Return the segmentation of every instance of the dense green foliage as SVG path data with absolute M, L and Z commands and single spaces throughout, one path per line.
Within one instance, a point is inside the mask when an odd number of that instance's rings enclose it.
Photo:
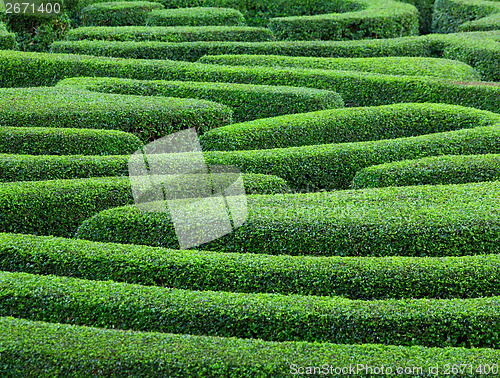
M 497 14 L 494 19 L 490 16 L 500 13 L 500 3 L 496 0 L 491 1 L 479 0 L 435 0 L 432 26 L 435 33 L 452 33 L 458 31 L 463 31 L 462 24 L 473 21 L 472 26 L 486 22 L 491 26 L 496 26 L 488 29 L 500 29 L 500 25 Z M 466 29 L 468 27 L 464 25 Z
M 56 85 L 74 87 L 98 92 L 150 96 L 162 96 L 192 98 L 208 100 L 229 106 L 233 109 L 233 117 L 234 121 L 240 122 L 286 114 L 300 113 L 318 110 L 343 107 L 343 102 L 340 96 L 336 92 L 309 88 L 223 83 L 174 81 L 149 81 L 101 77 L 103 78 L 72 78 L 61 81 Z
M 409 57 L 352 58 L 330 58 L 296 57 L 274 55 L 218 55 L 212 56 L 208 55 L 201 58 L 198 63 L 244 66 L 262 66 L 316 69 L 358 71 L 395 75 L 418 76 L 429 76 L 458 81 L 474 81 L 480 80 L 480 76 L 473 68 L 466 64 L 452 60 L 433 58 Z
M 80 21 L 83 26 L 123 26 L 142 25 L 146 23 L 149 14 L 154 10 L 163 9 L 163 6 L 159 3 L 143 1 L 133 1 L 131 2 L 119 2 L 101 3 L 93 4 L 83 9 L 80 14 Z M 71 36 L 75 29 L 68 35 Z
M 363 169 L 357 172 L 353 180 L 353 187 L 358 188 L 415 185 L 431 185 L 476 182 L 500 180 L 500 155 L 490 154 L 483 155 L 457 155 L 432 157 L 414 160 L 406 160 L 369 167 Z
M 280 148 L 337 143 L 357 142 L 408 137 L 490 125 L 500 123 L 500 116 L 494 113 L 452 105 L 434 104 L 425 103 L 423 104 L 398 104 L 375 107 L 368 107 L 337 109 L 283 116 L 267 119 L 260 119 L 250 122 L 234 124 L 211 130 L 201 137 L 202 146 L 206 150 L 250 150 Z
M 56 88 L 46 87 L 36 88 L 0 88 L 0 124 L 5 126 L 56 127 L 69 128 L 112 129 L 130 132 L 138 136 L 143 141 L 163 136 L 173 132 L 193 127 L 202 133 L 213 127 L 218 127 L 232 122 L 232 110 L 226 106 L 211 102 L 200 100 L 172 98 L 168 97 L 144 97 L 140 96 L 96 93 L 84 90 L 64 87 Z
M 0 154 L 50 155 L 122 155 L 135 152 L 143 143 L 135 136 L 131 134 L 114 130 L 99 130 L 68 128 L 28 127 L 8 127 L 4 126 L 0 128 Z
M 118 283 L 110 281 L 94 281 L 63 277 L 33 275 L 24 273 L 0 272 L 0 315 L 20 317 L 32 320 L 47 321 L 143 331 L 153 331 L 199 335 L 248 338 L 257 338 L 268 341 L 306 341 L 359 344 L 364 343 L 419 345 L 431 347 L 448 347 L 452 346 L 497 348 L 500 342 L 500 297 L 444 300 L 428 299 L 406 300 L 354 301 L 339 297 L 322 297 L 293 295 L 232 293 L 204 291 L 192 291 Z
M 147 24 L 150 26 L 243 26 L 245 22 L 244 16 L 237 10 L 230 8 L 204 7 L 192 7 L 188 8 L 183 8 L 160 10 L 154 11 L 150 13 L 147 20 Z
M 465 184 L 461 186 L 386 188 L 359 192 L 355 191 L 255 196 L 248 198 L 248 220 L 232 233 L 202 245 L 199 249 L 233 252 L 302 255 L 381 256 L 450 256 L 499 253 L 498 233 L 500 225 L 498 215 L 490 211 L 498 200 L 496 193 L 500 182 L 493 183 Z M 87 240 L 179 248 L 175 230 L 169 213 L 144 213 L 132 205 L 119 208 L 106 210 L 85 221 L 79 228 L 76 236 Z M 193 216 L 189 223 L 194 226 L 203 221 Z M 200 212 L 207 210 L 200 205 Z
M 320 371 L 330 374 L 341 373 L 347 377 L 372 377 L 376 367 L 385 366 L 385 370 L 405 372 L 403 366 L 413 367 L 406 371 L 430 377 L 436 375 L 426 373 L 440 365 L 443 372 L 447 367 L 466 365 L 468 377 L 483 377 L 484 367 L 467 370 L 469 366 L 489 366 L 500 358 L 499 351 L 492 349 L 436 348 L 371 345 L 341 345 L 325 343 L 291 342 L 269 342 L 258 340 L 139 332 L 40 322 L 5 317 L 0 319 L 0 342 L 3 347 L 1 372 L 22 372 L 23 376 L 52 377 L 59 374 L 69 377 L 90 377 L 95 370 L 106 376 L 168 376 L 199 377 L 202 371 L 204 377 L 218 377 L 225 376 L 246 378 L 250 376 L 258 378 L 275 377 L 289 377 L 291 373 Z M 356 367 L 349 372 L 349 366 Z
M 361 258 L 355 257 L 322 257 L 227 253 L 200 251 L 182 251 L 144 246 L 94 242 L 79 240 L 28 235 L 0 234 L 0 270 L 74 277 L 97 280 L 109 280 L 154 286 L 199 290 L 332 296 L 343 296 L 352 299 L 425 298 L 469 298 L 500 295 L 500 255 L 490 255 L 440 258 L 396 257 Z
M 212 41 L 239 41 L 254 42 L 269 41 L 275 39 L 272 33 L 269 29 L 262 28 L 238 26 L 182 26 L 172 27 L 130 26 L 123 26 L 119 27 L 82 27 L 71 30 L 68 34 L 67 39 L 71 41 L 88 40 L 123 41 L 144 41 L 177 42 Z

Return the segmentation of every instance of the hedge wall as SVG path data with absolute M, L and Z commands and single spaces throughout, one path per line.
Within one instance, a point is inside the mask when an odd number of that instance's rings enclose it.
M 49 155 L 124 155 L 134 153 L 143 143 L 135 136 L 131 134 L 119 131 L 111 130 L 95 130 L 66 128 L 10 127 L 2 126 L 0 129 L 0 154 Z
M 269 293 L 334 296 L 368 300 L 398 298 L 470 298 L 500 295 L 500 255 L 482 255 L 459 257 L 431 258 L 405 257 L 384 257 L 374 258 L 342 257 L 274 256 L 259 254 L 245 254 L 199 251 L 182 251 L 144 246 L 93 242 L 88 241 L 18 234 L 0 234 L 0 270 L 37 274 L 65 276 L 95 280 L 110 280 L 152 286 L 159 286 L 182 289 L 261 293 Z
M 0 53 L 0 60 L 7 68 L 0 75 L 0 84 L 5 86 L 18 85 L 38 85 L 55 84 L 58 80 L 71 76 L 106 76 L 153 80 L 170 80 L 224 82 L 255 84 L 297 86 L 337 91 L 348 106 L 370 106 L 404 102 L 427 102 L 448 103 L 479 108 L 485 110 L 498 111 L 500 87 L 481 85 L 460 85 L 430 78 L 396 76 L 357 72 L 293 69 L 280 69 L 256 67 L 235 67 L 181 62 L 141 60 L 131 59 L 125 60 L 61 54 L 42 54 L 10 53 L 6 56 Z
M 235 9 L 229 8 L 205 7 L 192 7 L 188 8 L 183 8 L 160 10 L 153 11 L 148 15 L 147 24 L 149 26 L 241 26 L 245 25 L 245 19 L 241 12 Z
M 417 10 L 413 5 L 387 0 L 359 0 L 355 2 L 362 10 L 344 13 L 314 15 L 310 16 L 298 16 L 273 18 L 269 20 L 269 27 L 274 33 L 278 39 L 299 40 L 351 40 L 372 38 L 377 39 L 418 35 L 419 29 L 419 15 Z
M 457 30 L 461 32 L 484 31 L 496 30 L 500 29 L 500 13 L 495 13 L 489 16 L 484 17 L 474 21 L 469 21 L 462 24 L 458 26 Z
M 57 86 L 74 87 L 98 92 L 150 96 L 161 96 L 194 98 L 208 100 L 229 106 L 233 109 L 233 121 L 242 122 L 262 118 L 272 117 L 280 115 L 306 112 L 318 110 L 343 107 L 343 101 L 339 94 L 332 91 L 320 90 L 309 88 L 222 83 L 193 82 L 177 81 L 146 81 L 104 77 L 102 78 L 74 78 L 66 79 L 58 83 Z
M 4 24 L 0 24 L 0 50 L 14 49 L 17 45 L 15 34 L 7 32 L 7 31 Z
M 436 0 L 434 8 L 432 27 L 435 33 L 453 33 L 459 30 L 461 25 L 466 22 L 475 21 L 481 21 L 481 19 L 496 13 L 500 13 L 500 5 L 497 1 L 471 0 Z M 500 29 L 500 23 L 498 23 L 496 29 Z M 491 25 L 491 18 L 489 21 Z
M 255 120 L 251 122 L 234 124 L 218 128 L 210 131 L 201 136 L 200 140 L 204 150 L 228 150 L 232 151 L 283 148 L 298 146 L 317 145 L 331 143 L 341 143 L 400 138 L 496 124 L 500 124 L 500 118 L 499 114 L 454 105 L 434 104 L 425 103 L 423 104 L 399 104 L 376 107 L 365 107 L 328 110 Z
M 407 160 L 368 167 L 357 172 L 353 180 L 353 187 L 358 188 L 415 185 L 431 185 L 491 181 L 500 180 L 500 155 L 490 154 L 484 155 L 476 155 L 440 156 L 414 160 Z
M 131 2 L 119 2 L 101 3 L 93 4 L 83 9 L 80 14 L 80 21 L 83 26 L 124 26 L 145 25 L 151 11 L 165 8 L 159 3 L 143 1 L 133 1 Z
M 217 377 L 226 376 L 246 378 L 250 376 L 258 378 L 275 377 L 289 377 L 291 373 L 298 374 L 341 374 L 347 377 L 369 377 L 383 365 L 385 370 L 404 375 L 404 367 L 415 366 L 406 372 L 435 377 L 434 370 L 438 365 L 442 371 L 466 365 L 468 377 L 484 377 L 483 372 L 491 372 L 492 362 L 500 360 L 499 351 L 492 349 L 436 348 L 372 345 L 339 345 L 326 343 L 290 342 L 269 342 L 258 340 L 139 332 L 40 322 L 5 317 L 0 319 L 0 341 L 3 346 L 0 373 L 22 372 L 22 376 L 40 376 L 42 370 L 47 378 L 59 375 L 74 377 L 97 371 L 106 376 L 168 376 L 199 377 L 202 371 L 204 377 Z
M 257 338 L 268 341 L 298 341 L 329 342 L 341 344 L 358 344 L 367 343 L 417 345 L 432 347 L 448 347 L 453 346 L 498 348 L 500 341 L 500 297 L 444 300 L 428 299 L 410 300 L 353 301 L 340 297 L 329 298 L 293 295 L 229 293 L 202 291 L 189 291 L 167 288 L 151 287 L 106 281 L 93 281 L 62 277 L 32 275 L 24 273 L 0 272 L 0 315 L 19 317 L 33 320 L 144 331 L 154 331 L 198 335 L 249 338 Z
M 458 81 L 481 81 L 480 75 L 470 66 L 458 61 L 433 58 L 411 57 L 353 58 L 326 58 L 304 57 L 294 57 L 274 55 L 208 55 L 199 59 L 198 63 L 243 66 L 262 66 L 337 70 L 370 72 L 393 75 L 420 76 L 429 76 Z
M 244 224 L 232 233 L 202 245 L 200 249 L 231 252 L 301 255 L 346 256 L 394 256 L 451 256 L 500 253 L 499 218 L 490 212 L 498 199 L 494 192 L 500 186 L 500 182 L 475 184 L 464 184 L 460 186 L 387 188 L 360 192 L 353 191 L 330 193 L 290 194 L 248 197 L 248 218 Z M 133 205 L 118 208 L 106 210 L 85 221 L 78 229 L 75 237 L 93 241 L 158 246 L 179 249 L 179 243 L 169 213 L 143 213 Z M 199 220 L 193 216 L 189 224 L 195 229 Z M 200 215 L 205 210 L 200 205 Z
M 157 138 L 171 133 L 175 131 L 196 127 L 198 131 L 202 133 L 213 127 L 218 127 L 232 122 L 232 110 L 224 105 L 201 100 L 185 99 L 162 97 L 146 97 L 140 96 L 97 93 L 79 89 L 69 88 L 37 87 L 39 88 L 0 88 L 0 123 L 4 126 L 20 126 L 104 129 L 114 129 L 133 133 L 144 141 Z
M 206 41 L 231 41 L 254 42 L 273 41 L 274 37 L 270 29 L 252 27 L 236 26 L 182 26 L 172 27 L 132 26 L 110 27 L 80 27 L 69 31 L 67 39 L 71 41 L 88 40 L 123 41 L 145 41 L 174 42 L 178 43 L 183 42 Z

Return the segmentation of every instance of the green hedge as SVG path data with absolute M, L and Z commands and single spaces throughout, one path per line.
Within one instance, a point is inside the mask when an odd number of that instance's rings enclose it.
M 464 32 L 481 31 L 500 30 L 500 13 L 493 13 L 495 14 L 473 21 L 469 21 L 462 24 L 458 26 L 458 31 Z
M 254 84 L 296 86 L 338 91 L 348 106 L 367 106 L 382 105 L 401 102 L 429 102 L 448 103 L 479 108 L 485 110 L 498 111 L 500 100 L 500 87 L 496 86 L 477 85 L 473 86 L 456 84 L 432 78 L 396 76 L 348 71 L 335 71 L 296 69 L 276 69 L 269 67 L 250 67 L 222 66 L 194 63 L 129 59 L 125 60 L 85 56 L 57 54 L 41 54 L 11 53 L 7 56 L 0 55 L 0 62 L 4 62 L 8 68 L 0 74 L 0 85 L 38 85 L 56 82 L 69 76 L 106 76 L 153 80 L 168 80 L 226 82 Z
M 234 124 L 218 128 L 205 133 L 200 139 L 204 150 L 249 150 L 283 148 L 298 146 L 317 145 L 332 143 L 341 143 L 400 138 L 496 124 L 500 124 L 500 115 L 493 113 L 454 105 L 434 104 L 425 103 L 423 104 L 399 104 L 376 107 L 365 107 L 328 110 L 255 120 L 251 122 Z
M 492 349 L 436 348 L 371 345 L 341 345 L 325 343 L 291 342 L 269 342 L 258 340 L 139 332 L 39 322 L 5 317 L 0 319 L 0 342 L 2 346 L 0 374 L 18 374 L 27 377 L 53 377 L 57 375 L 71 377 L 94 376 L 96 371 L 105 376 L 158 376 L 199 377 L 201 371 L 204 377 L 289 377 L 291 373 L 310 374 L 315 371 L 319 374 L 340 374 L 347 377 L 369 377 L 383 366 L 385 370 L 404 375 L 404 367 L 410 367 L 411 372 L 424 377 L 433 377 L 437 365 L 441 372 L 466 366 L 466 377 L 483 377 L 500 358 L 499 351 Z
M 5 25 L 4 24 L 0 24 L 0 50 L 14 49 L 17 46 L 16 37 L 14 33 L 10 33 L 5 29 Z
M 65 180 L 55 180 L 58 176 L 82 175 L 88 172 L 67 172 L 54 164 L 50 173 L 53 180 L 47 181 L 32 181 L 4 183 L 0 184 L 0 213 L 1 223 L 0 232 L 30 233 L 44 235 L 71 236 L 84 220 L 105 209 L 134 203 L 132 196 L 128 177 L 108 177 Z M 287 192 L 289 188 L 284 180 L 274 176 L 242 174 L 245 192 L 259 194 Z M 18 172 L 18 180 L 23 181 L 23 169 L 27 171 L 32 167 L 24 166 Z M 183 182 L 179 183 L 180 187 L 189 186 L 189 177 L 182 177 Z M 94 174 L 93 167 L 83 164 L 85 169 Z M 175 182 L 165 181 L 177 187 Z M 28 172 L 28 176 L 32 176 L 33 172 Z M 72 167 L 76 171 L 78 167 Z M 35 177 L 27 177 L 35 180 Z
M 98 130 L 78 129 L 23 127 L 10 127 L 2 126 L 0 129 L 0 154 L 52 155 L 122 155 L 134 153 L 143 143 L 135 136 L 131 134 L 119 131 L 111 130 Z
M 499 199 L 493 194 L 500 186 L 500 182 L 464 185 L 459 186 L 387 188 L 360 192 L 354 191 L 331 193 L 289 194 L 248 197 L 248 218 L 244 224 L 232 233 L 202 245 L 200 249 L 224 252 L 237 252 L 298 255 L 349 256 L 363 255 L 370 256 L 451 256 L 500 253 L 499 232 L 500 227 L 498 215 L 489 213 Z M 106 210 L 85 221 L 78 229 L 75 237 L 92 241 L 109 242 L 179 248 L 174 226 L 168 213 L 145 213 L 132 205 Z M 193 217 L 190 224 L 195 228 L 199 219 Z M 201 214 L 205 208 L 200 207 Z
M 332 108 L 338 108 L 344 106 L 340 95 L 332 91 L 320 90 L 309 88 L 222 83 L 211 83 L 176 81 L 147 81 L 113 78 L 71 78 L 59 82 L 57 86 L 69 86 L 98 92 L 150 96 L 163 96 L 193 98 L 208 100 L 229 106 L 234 110 L 233 117 L 234 121 L 242 122 L 262 118 L 272 117 L 285 114 L 299 113 Z
M 198 26 L 194 27 L 188 26 L 166 27 L 136 26 L 123 26 L 121 27 L 80 27 L 69 31 L 67 39 L 71 41 L 90 40 L 121 41 L 147 41 L 170 42 L 178 43 L 183 42 L 208 41 L 232 41 L 255 42 L 270 41 L 274 39 L 272 32 L 268 29 L 263 28 L 236 26 Z M 72 42 L 65 42 L 69 44 Z
M 182 251 L 134 245 L 106 244 L 89 241 L 16 234 L 0 234 L 0 270 L 37 274 L 65 276 L 95 280 L 110 280 L 144 285 L 196 290 L 312 295 L 329 296 L 343 296 L 348 298 L 369 300 L 395 298 L 469 298 L 500 295 L 500 255 L 434 258 L 398 257 L 363 258 L 351 257 L 272 256 L 261 254 L 243 254 L 197 251 Z
M 343 13 L 272 18 L 269 22 L 269 27 L 274 33 L 278 39 L 299 40 L 351 40 L 371 38 L 377 39 L 419 35 L 419 15 L 417 10 L 413 5 L 389 0 L 356 0 L 356 4 L 363 8 L 358 11 Z
M 475 21 L 480 21 L 481 19 L 496 13 L 500 13 L 500 4 L 496 1 L 472 0 L 436 0 L 434 8 L 433 21 L 432 23 L 433 31 L 437 33 L 453 33 L 459 30 L 461 25 L 466 22 Z M 496 29 L 500 29 L 500 23 L 498 23 Z M 491 18 L 489 22 L 491 25 Z
M 354 58 L 330 58 L 296 57 L 265 55 L 217 55 L 213 56 L 203 56 L 198 63 L 243 66 L 262 66 L 337 70 L 370 72 L 393 75 L 420 76 L 429 76 L 458 81 L 479 81 L 482 77 L 471 67 L 461 62 L 449 60 L 433 58 L 411 57 Z
M 130 2 L 121 2 L 99 3 L 91 5 L 83 9 L 80 14 L 80 21 L 83 26 L 123 26 L 144 25 L 146 22 L 151 11 L 165 8 L 161 4 L 153 2 L 139 1 L 134 1 Z
M 444 300 L 428 299 L 410 300 L 353 301 L 340 297 L 329 298 L 293 295 L 229 293 L 205 291 L 189 291 L 167 288 L 151 287 L 106 281 L 92 281 L 63 277 L 30 275 L 25 273 L 0 272 L 0 315 L 19 317 L 34 320 L 123 329 L 226 337 L 257 338 L 268 341 L 300 341 L 329 342 L 341 344 L 356 344 L 367 343 L 417 345 L 432 347 L 483 347 L 498 348 L 500 341 L 500 297 Z
M 440 156 L 414 160 L 407 160 L 368 167 L 361 170 L 357 173 L 353 180 L 353 187 L 358 188 L 415 185 L 431 185 L 491 181 L 500 180 L 500 155 L 490 154 L 478 155 Z
M 20 126 L 107 129 L 114 129 L 134 133 L 142 140 L 149 140 L 169 134 L 175 131 L 196 127 L 201 134 L 211 128 L 221 126 L 232 122 L 232 110 L 226 106 L 211 102 L 200 100 L 160 97 L 146 97 L 140 96 L 97 93 L 79 89 L 69 88 L 37 87 L 39 88 L 0 88 L 0 124 L 4 126 Z
M 148 15 L 147 24 L 149 26 L 241 26 L 245 25 L 245 19 L 241 12 L 235 9 L 229 8 L 205 7 L 192 7 L 188 8 L 183 8 L 160 10 L 153 11 Z

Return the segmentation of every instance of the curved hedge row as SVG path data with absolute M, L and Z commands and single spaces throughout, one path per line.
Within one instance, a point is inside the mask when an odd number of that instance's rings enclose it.
M 274 117 L 280 115 L 343 107 L 342 98 L 336 92 L 309 88 L 222 83 L 174 81 L 149 81 L 101 77 L 103 78 L 74 78 L 66 79 L 58 83 L 57 86 L 74 87 L 98 92 L 150 96 L 162 96 L 192 98 L 208 100 L 229 106 L 233 109 L 233 121 L 242 122 L 261 118 Z
M 131 134 L 119 131 L 111 130 L 94 130 L 84 129 L 66 128 L 10 127 L 2 126 L 0 129 L 0 154 L 53 155 L 121 155 L 134 153 L 143 143 L 135 136 Z
M 472 67 L 466 64 L 452 60 L 433 58 L 411 57 L 390 57 L 368 58 L 326 58 L 304 57 L 294 57 L 274 55 L 207 55 L 199 59 L 198 63 L 243 66 L 261 66 L 315 69 L 359 71 L 393 75 L 420 76 L 431 76 L 450 80 L 463 81 L 478 81 L 482 78 Z
M 55 180 L 59 173 L 55 171 L 51 176 L 54 180 L 42 181 L 13 182 L 0 184 L 0 217 L 2 221 L 0 228 L 0 232 L 29 233 L 40 235 L 72 236 L 81 222 L 102 210 L 134 203 L 130 188 L 130 182 L 128 177 L 110 177 L 64 180 Z M 290 191 L 285 181 L 278 177 L 265 175 L 243 174 L 242 178 L 246 193 L 263 194 L 280 193 Z M 170 188 L 189 187 L 190 176 L 184 176 L 179 183 L 166 180 L 164 182 L 169 184 Z
M 146 97 L 140 96 L 97 93 L 79 89 L 69 88 L 37 87 L 39 88 L 0 88 L 0 124 L 4 126 L 25 126 L 63 128 L 114 129 L 133 133 L 143 140 L 154 139 L 177 131 L 194 127 L 201 133 L 205 132 L 211 128 L 221 126 L 232 122 L 232 110 L 226 106 L 212 102 L 200 100 L 160 97 Z
M 0 84 L 5 86 L 18 85 L 41 85 L 54 84 L 59 80 L 67 77 L 84 76 L 105 76 L 152 80 L 168 80 L 225 82 L 254 84 L 295 86 L 338 91 L 348 106 L 367 106 L 382 105 L 401 102 L 427 102 L 448 103 L 479 108 L 485 110 L 497 111 L 500 103 L 500 86 L 461 85 L 431 78 L 394 76 L 360 72 L 295 69 L 280 69 L 256 67 L 239 67 L 168 61 L 127 59 L 95 58 L 88 56 L 57 54 L 41 54 L 13 53 L 5 54 L 0 52 L 0 63 L 4 63 L 4 69 L 0 74 Z
M 250 376 L 258 378 L 275 377 L 289 377 L 291 373 L 298 374 L 320 370 L 324 374 L 342 373 L 346 377 L 369 377 L 374 370 L 384 365 L 384 371 L 404 372 L 404 367 L 414 366 L 407 371 L 427 377 L 435 376 L 436 366 L 441 366 L 443 371 L 449 366 L 465 366 L 469 377 L 485 377 L 481 372 L 487 368 L 472 368 L 472 366 L 489 366 L 491 371 L 492 362 L 500 360 L 500 353 L 493 349 L 437 348 L 367 345 L 341 345 L 325 343 L 289 342 L 269 342 L 258 340 L 139 332 L 30 321 L 3 316 L 0 320 L 0 341 L 3 347 L 1 372 L 21 371 L 29 376 L 39 376 L 41 370 L 49 376 L 63 375 L 69 377 L 81 377 L 83 372 L 98 371 L 107 376 L 168 376 L 199 377 L 202 370 L 204 377 L 220 377 L 225 376 L 246 378 Z
M 82 25 L 87 26 L 126 26 L 141 25 L 145 24 L 151 11 L 164 8 L 161 4 L 153 2 L 143 1 L 137 1 L 125 2 L 121 2 L 99 3 L 90 5 L 82 10 L 79 18 Z
M 183 251 L 143 246 L 92 242 L 88 241 L 29 235 L 0 234 L 0 270 L 72 277 L 96 280 L 110 280 L 145 285 L 185 289 L 258 293 L 270 293 L 333 296 L 367 300 L 397 298 L 469 298 L 500 295 L 500 255 L 434 258 L 394 257 L 365 258 L 347 257 L 273 256 L 261 254 L 244 254 L 196 251 Z
M 153 11 L 148 16 L 147 25 L 152 26 L 241 26 L 245 25 L 245 19 L 241 12 L 235 9 L 229 8 L 205 7 L 191 7 L 187 8 L 183 8 L 160 10 Z
M 197 26 L 193 27 L 189 26 L 165 27 L 137 26 L 123 26 L 121 27 L 80 27 L 69 31 L 67 39 L 70 41 L 91 40 L 120 41 L 147 41 L 170 42 L 178 43 L 183 42 L 206 41 L 232 41 L 255 42 L 271 41 L 274 40 L 274 35 L 269 29 L 253 27 L 233 26 Z
M 345 256 L 450 256 L 500 253 L 499 233 L 500 224 L 498 215 L 490 213 L 498 201 L 495 191 L 500 187 L 500 182 L 493 183 L 465 184 L 460 186 L 387 188 L 362 192 L 351 191 L 334 193 L 290 194 L 248 197 L 248 218 L 244 224 L 232 233 L 202 245 L 199 249 L 233 252 L 302 255 Z M 179 244 L 169 213 L 145 213 L 132 205 L 104 211 L 87 220 L 79 227 L 75 237 L 93 241 L 148 245 L 179 249 Z M 189 225 L 196 227 L 198 219 L 193 216 Z M 200 215 L 204 209 L 200 204 Z
M 428 185 L 449 184 L 500 180 L 500 155 L 490 154 L 484 155 L 476 155 L 440 156 L 414 160 L 407 160 L 368 167 L 361 170 L 357 173 L 353 180 L 353 187 L 358 188 L 417 185 Z
M 273 18 L 269 20 L 269 27 L 278 39 L 299 40 L 351 40 L 372 38 L 379 39 L 418 35 L 419 29 L 419 15 L 417 10 L 413 5 L 389 0 L 357 0 L 353 3 L 362 9 L 345 13 L 327 14 L 308 16 L 298 16 Z
M 407 103 L 374 107 L 351 108 L 319 111 L 258 120 L 221 127 L 205 133 L 200 139 L 204 150 L 228 150 L 232 151 L 282 148 L 333 143 L 361 142 L 366 141 L 407 137 L 496 124 L 500 124 L 500 116 L 494 113 L 452 105 L 436 104 L 411 104 Z
M 24 273 L 0 272 L 0 315 L 32 320 L 47 321 L 143 331 L 153 331 L 199 335 L 248 338 L 257 338 L 268 341 L 305 341 L 353 344 L 367 343 L 417 345 L 432 347 L 448 347 L 452 346 L 497 348 L 500 343 L 500 297 L 444 300 L 429 299 L 411 300 L 354 301 L 339 297 L 323 297 L 270 294 L 227 293 L 204 291 L 192 291 L 135 285 L 108 281 L 93 281 L 62 277 L 32 275 Z
M 458 26 L 458 31 L 463 32 L 485 31 L 496 30 L 500 29 L 500 13 L 494 13 L 492 15 L 478 19 L 479 20 L 469 21 L 464 23 Z
M 496 0 L 492 1 L 476 0 L 436 0 L 434 8 L 432 27 L 434 32 L 439 33 L 451 33 L 459 31 L 464 31 L 461 26 L 467 22 L 474 22 L 473 25 L 477 23 L 487 22 L 491 26 L 493 26 L 491 15 L 500 13 L 500 5 Z M 500 29 L 500 23 L 497 23 L 495 29 Z M 483 19 L 488 17 L 488 21 Z M 494 18 L 497 19 L 498 15 Z

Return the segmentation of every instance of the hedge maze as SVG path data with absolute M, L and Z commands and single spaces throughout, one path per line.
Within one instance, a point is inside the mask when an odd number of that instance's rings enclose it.
M 73 0 L 65 2 L 63 14 L 48 16 L 0 13 L 0 377 L 263 377 L 322 376 L 492 377 L 500 373 L 500 6 L 499 0 L 174 0 L 128 1 Z M 215 169 L 230 165 L 239 169 L 247 203 L 247 220 L 231 232 L 188 251 L 180 248 L 174 212 L 145 212 L 135 205 L 129 157 L 153 141 L 193 127 L 197 131 L 205 163 L 211 167 L 210 183 L 217 188 L 229 184 Z M 161 175 L 163 195 L 167 188 L 188 198 L 200 197 L 197 174 Z M 170 160 L 162 152 L 148 155 L 146 165 L 171 172 Z M 197 214 L 208 214 L 211 206 L 199 201 Z M 196 164 L 195 154 L 184 154 L 183 165 Z

